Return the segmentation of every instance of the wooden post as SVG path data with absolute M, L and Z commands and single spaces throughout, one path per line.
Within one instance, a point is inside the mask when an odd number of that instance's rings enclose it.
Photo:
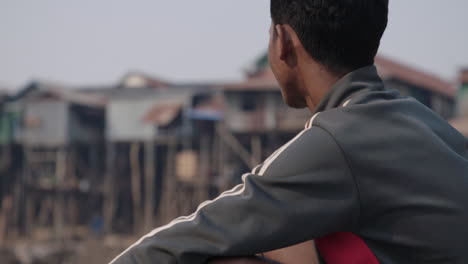
M 23 208 L 24 187 L 24 183 L 22 179 L 20 179 L 19 182 L 15 182 L 15 184 L 13 194 L 13 198 L 12 221 L 13 226 L 10 228 L 12 229 L 10 233 L 12 233 L 15 238 L 18 235 L 20 227 L 19 222 L 20 224 L 20 218 L 19 220 L 20 212 Z
M 103 207 L 104 225 L 104 230 L 107 234 L 112 232 L 112 225 L 114 213 L 114 209 L 115 203 L 114 199 L 115 193 L 115 169 L 114 171 L 115 163 L 115 159 L 116 153 L 114 143 L 108 142 L 106 146 L 106 174 L 104 182 L 104 203 Z
M 155 158 L 156 155 L 155 150 L 155 145 L 153 141 L 149 141 L 145 143 L 145 209 L 144 230 L 146 231 L 150 230 L 153 224 L 154 197 L 155 197 L 154 187 L 155 183 L 155 173 L 156 169 Z
M 46 226 L 48 218 L 52 211 L 53 214 L 53 200 L 51 197 L 47 197 L 41 206 L 41 208 L 38 214 L 38 224 L 41 226 Z
M 35 195 L 28 186 L 26 193 L 27 191 L 27 197 L 25 203 L 25 231 L 28 236 L 32 235 L 34 222 L 34 207 Z
M 175 159 L 177 151 L 178 142 L 176 137 L 172 136 L 169 140 L 168 145 L 168 150 L 167 154 L 165 174 L 163 179 L 164 185 L 162 189 L 162 201 L 160 210 L 162 217 L 162 221 L 165 223 L 175 217 L 177 212 L 177 204 L 174 204 L 178 201 L 175 199 L 176 191 L 176 187 L 175 180 L 176 182 L 175 167 Z
M 68 157 L 66 161 L 66 178 L 62 184 L 62 188 L 69 189 L 69 187 L 75 188 L 79 185 L 79 180 L 76 174 L 77 168 L 82 169 L 80 170 L 84 171 L 89 168 L 84 166 L 80 168 L 78 167 L 83 164 L 78 163 L 79 161 L 79 155 L 78 146 L 70 146 L 68 152 Z M 66 225 L 70 226 L 72 231 L 75 232 L 77 229 L 80 217 L 85 217 L 79 213 L 79 205 L 78 196 L 73 192 L 68 192 L 65 201 L 64 208 L 66 212 L 65 215 L 65 221 Z M 88 170 L 89 171 L 84 172 L 92 177 L 92 172 Z
M 210 141 L 209 136 L 205 135 L 200 135 L 200 141 L 199 148 L 200 146 L 199 155 L 199 160 L 200 160 L 198 180 L 196 183 L 196 193 L 198 193 L 197 198 L 196 205 L 208 199 L 209 183 L 209 161 L 210 163 L 209 157 Z
M 6 244 L 8 233 L 8 229 L 11 212 L 13 203 L 12 198 L 9 194 L 8 196 L 3 197 L 2 201 L 1 202 L 2 205 L 0 211 L 0 247 L 2 247 Z
M 218 179 L 223 176 L 220 170 L 220 165 L 222 157 L 222 153 L 220 151 L 220 139 L 214 134 L 213 142 L 211 150 L 210 149 L 211 155 L 211 162 L 210 169 L 217 179 Z M 217 190 L 218 192 L 220 188 L 219 184 L 218 183 L 216 186 Z
M 131 178 L 131 184 L 133 207 L 133 222 L 134 232 L 138 234 L 138 227 L 140 227 L 142 214 L 141 211 L 142 206 L 141 205 L 141 181 L 140 158 L 140 144 L 136 142 L 131 144 L 130 151 L 130 156 Z
M 253 163 L 255 167 L 257 165 L 261 162 L 262 158 L 262 146 L 261 139 L 259 135 L 255 135 L 251 137 L 252 161 L 252 165 Z
M 24 147 L 24 152 L 25 158 L 23 171 L 22 178 L 23 182 L 22 183 L 22 194 L 24 195 L 25 207 L 25 215 L 24 230 L 26 235 L 30 236 L 33 228 L 34 216 L 34 195 L 30 188 L 31 176 L 31 154 L 32 150 L 26 144 Z M 20 221 L 19 217 L 20 215 L 19 212 L 15 221 Z
M 251 155 L 237 139 L 237 138 L 224 128 L 222 124 L 217 124 L 216 127 L 217 133 L 224 142 L 227 145 L 233 150 L 235 154 L 237 154 L 244 163 L 251 169 L 253 168 L 252 159 Z
M 56 194 L 56 198 L 54 206 L 54 230 L 55 238 L 59 239 L 63 238 L 64 230 L 64 193 L 65 189 L 64 186 L 65 178 L 67 170 L 67 153 L 66 149 L 61 148 L 57 150 L 56 157 L 55 177 L 56 183 L 55 188 Z
M 12 160 L 12 155 L 13 151 L 12 150 L 12 146 L 9 144 L 8 144 L 4 146 L 1 146 L 2 149 L 0 157 L 0 172 L 5 171 L 10 167 Z
M 218 138 L 218 145 L 215 154 L 218 158 L 218 167 L 217 169 L 219 177 L 222 177 L 223 181 L 221 186 L 219 186 L 219 188 L 218 192 L 221 193 L 225 191 L 229 187 L 230 183 L 228 179 L 226 177 L 227 166 L 226 165 L 227 151 L 226 146 L 221 138 L 217 137 L 215 138 Z

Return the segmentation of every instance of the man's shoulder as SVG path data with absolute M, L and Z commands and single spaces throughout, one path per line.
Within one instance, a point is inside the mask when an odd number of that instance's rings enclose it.
M 384 129 L 387 127 L 404 127 L 408 125 L 401 122 L 409 121 L 427 123 L 441 122 L 445 124 L 447 123 L 431 110 L 413 98 L 401 96 L 396 90 L 381 90 L 377 91 L 372 91 L 361 93 L 352 97 L 339 107 L 328 109 L 317 114 L 315 119 L 313 125 L 329 131 L 332 135 L 344 133 L 348 135 L 355 133 L 363 135 L 371 131 L 362 129 Z
M 392 144 L 400 142 L 407 142 L 442 141 L 454 148 L 465 139 L 442 118 L 414 98 L 400 96 L 398 92 L 389 90 L 370 92 L 361 94 L 351 99 L 346 106 L 339 107 L 327 110 L 318 114 L 315 119 L 313 125 L 326 131 L 341 145 L 363 146 L 371 144 L 382 146 L 386 144 Z

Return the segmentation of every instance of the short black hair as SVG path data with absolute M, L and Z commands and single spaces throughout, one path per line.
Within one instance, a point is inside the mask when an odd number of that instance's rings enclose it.
M 271 15 L 273 24 L 288 24 L 294 29 L 307 52 L 319 63 L 323 65 L 330 71 L 336 73 L 345 73 L 369 65 L 373 64 L 383 34 L 386 28 L 388 19 L 388 0 L 271 0 Z

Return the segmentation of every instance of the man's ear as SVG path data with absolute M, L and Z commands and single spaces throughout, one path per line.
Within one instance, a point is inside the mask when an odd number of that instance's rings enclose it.
M 290 32 L 286 29 L 286 25 L 275 25 L 276 37 L 277 47 L 277 51 L 280 55 L 280 59 L 284 61 L 287 61 L 291 55 L 293 46 L 292 39 L 290 35 Z

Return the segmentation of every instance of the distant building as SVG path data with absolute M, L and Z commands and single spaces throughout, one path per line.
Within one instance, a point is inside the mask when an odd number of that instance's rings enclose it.
M 11 109 L 20 114 L 20 120 L 16 120 L 15 128 L 15 140 L 22 144 L 27 146 L 48 147 L 59 147 L 77 143 L 92 144 L 98 142 L 102 142 L 104 137 L 104 113 L 106 102 L 105 98 L 95 95 L 79 93 L 68 87 L 63 87 L 55 84 L 43 82 L 33 82 L 13 96 L 9 105 Z
M 111 198 L 106 203 L 106 207 L 113 209 L 105 215 L 106 227 L 116 231 L 132 225 L 136 231 L 140 228 L 147 229 L 153 225 L 153 216 L 158 214 L 158 219 L 173 217 L 177 214 L 185 214 L 192 209 L 194 200 L 201 201 L 206 199 L 207 191 L 201 192 L 195 188 L 210 188 L 208 178 L 212 175 L 209 163 L 212 157 L 215 123 L 222 119 L 222 106 L 217 105 L 217 93 L 210 84 L 175 84 L 144 74 L 134 72 L 126 75 L 112 91 L 108 92 L 108 101 L 106 115 L 106 139 L 108 159 L 107 173 L 115 194 L 108 194 Z M 160 208 L 171 212 L 160 212 Z M 169 204 L 165 206 L 159 206 L 164 202 Z
M 22 218 L 17 220 L 28 234 L 39 226 L 53 226 L 60 235 L 65 225 L 86 225 L 97 208 L 88 208 L 87 202 L 83 202 L 82 199 L 92 197 L 99 200 L 103 187 L 102 172 L 104 132 L 104 124 L 106 99 L 101 96 L 77 92 L 71 88 L 45 82 L 32 82 L 10 98 L 7 104 L 7 113 L 10 120 L 13 137 L 12 141 L 21 148 L 23 166 L 21 179 L 16 182 L 21 185 L 22 192 L 15 192 L 14 200 L 19 203 L 15 205 L 16 215 Z M 43 217 L 48 214 L 54 217 Z M 19 160 L 17 155 L 14 160 Z
M 159 137 L 179 135 L 180 137 L 184 132 L 186 137 L 191 137 L 192 125 L 191 120 L 195 119 L 212 118 L 222 118 L 217 116 L 207 116 L 207 112 L 196 111 L 199 106 L 200 102 L 204 102 L 213 96 L 212 90 L 210 85 L 178 84 L 174 84 L 154 78 L 144 74 L 134 73 L 126 75 L 121 81 L 119 85 L 109 93 L 109 103 L 107 107 L 107 114 L 106 137 L 109 142 L 134 142 L 157 141 Z

